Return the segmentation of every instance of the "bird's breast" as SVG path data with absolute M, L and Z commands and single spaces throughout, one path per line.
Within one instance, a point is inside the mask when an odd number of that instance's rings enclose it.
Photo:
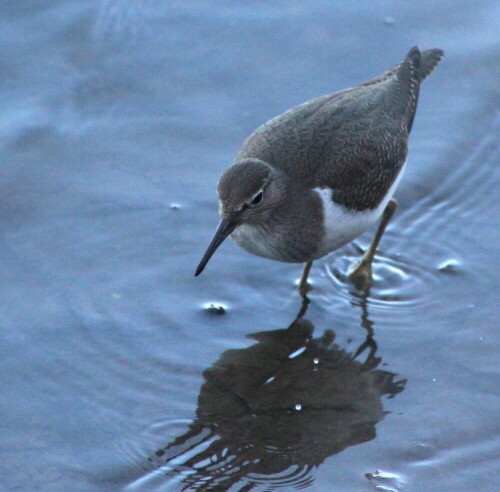
M 290 259 L 285 247 L 286 239 L 279 232 L 268 227 L 262 227 L 246 224 L 242 224 L 236 228 L 231 237 L 240 247 L 250 253 L 261 257 L 278 261 L 290 262 L 295 260 Z

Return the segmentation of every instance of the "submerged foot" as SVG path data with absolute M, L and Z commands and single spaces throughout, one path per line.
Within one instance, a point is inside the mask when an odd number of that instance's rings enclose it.
M 349 278 L 358 290 L 365 291 L 370 287 L 372 280 L 372 273 L 371 262 L 363 257 L 359 262 L 355 264 L 350 267 L 347 274 Z

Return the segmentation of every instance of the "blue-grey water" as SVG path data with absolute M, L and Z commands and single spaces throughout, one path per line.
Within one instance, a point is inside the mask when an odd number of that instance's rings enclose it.
M 0 489 L 8 491 L 210 490 L 415 491 L 500 491 L 499 302 L 500 8 L 498 1 L 285 1 L 27 0 L 0 2 L 0 281 Z M 392 66 L 414 45 L 443 48 L 447 55 L 423 86 L 411 141 L 408 168 L 396 194 L 400 207 L 381 243 L 370 292 L 364 296 L 344 280 L 346 271 L 374 232 L 314 264 L 309 306 L 304 305 L 294 286 L 302 267 L 254 258 L 227 241 L 198 279 L 192 276 L 217 224 L 216 182 L 248 134 L 262 122 L 307 99 L 362 82 Z

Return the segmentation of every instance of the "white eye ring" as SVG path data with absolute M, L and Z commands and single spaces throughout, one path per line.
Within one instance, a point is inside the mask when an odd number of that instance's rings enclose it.
M 258 193 L 257 192 L 249 203 L 250 206 L 254 206 L 259 204 L 262 202 L 263 198 L 263 189 L 261 189 Z

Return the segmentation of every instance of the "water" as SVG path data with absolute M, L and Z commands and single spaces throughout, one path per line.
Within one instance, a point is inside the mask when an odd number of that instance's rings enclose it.
M 2 490 L 229 490 L 412 490 L 498 490 L 498 283 L 499 89 L 498 24 L 500 13 L 497 2 L 301 2 L 156 2 L 152 0 L 2 2 L 0 40 L 1 155 L 0 258 L 2 275 L 0 355 Z M 230 242 L 222 246 L 199 279 L 192 276 L 217 223 L 215 183 L 247 135 L 261 122 L 307 99 L 366 80 L 397 62 L 412 45 L 443 48 L 447 55 L 422 88 L 406 173 L 396 193 L 400 206 L 383 239 L 374 267 L 374 285 L 366 297 L 344 280 L 347 269 L 370 240 L 370 234 L 313 265 L 311 303 L 304 306 L 293 288 L 301 267 L 252 258 Z

